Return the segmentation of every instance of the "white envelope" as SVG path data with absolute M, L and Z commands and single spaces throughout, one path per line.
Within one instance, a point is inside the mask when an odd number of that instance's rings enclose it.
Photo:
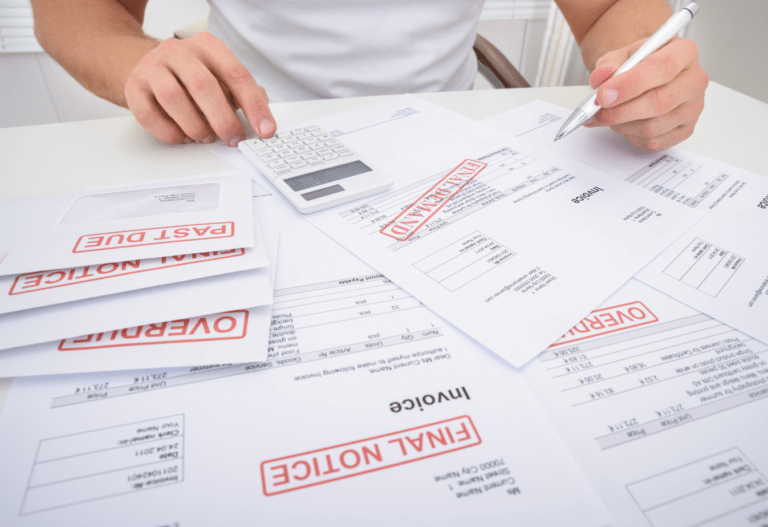
M 270 270 L 268 266 L 256 269 L 230 273 L 143 289 L 10 313 L 0 314 L 0 350 L 33 345 L 63 339 L 164 321 L 181 319 L 222 312 L 256 307 L 272 303 L 273 288 L 269 278 Z M 268 257 L 272 261 L 278 245 L 278 231 L 272 230 L 266 234 L 264 241 Z M 251 193 L 249 182 L 247 196 Z
M 247 177 L 226 172 L 197 180 L 180 183 L 150 183 L 125 189 L 95 190 L 71 194 L 12 200 L 0 202 L 0 275 L 16 274 L 51 269 L 59 269 L 166 256 L 250 247 L 254 246 L 250 181 Z
M 265 267 L 269 264 L 264 246 L 258 215 L 254 213 L 254 247 L 167 256 L 155 258 L 116 262 L 73 268 L 0 276 L 0 314 L 64 303 L 211 276 Z
M 69 338 L 47 343 L 0 351 L 0 377 L 9 377 L 177 367 L 205 364 L 239 363 L 256 361 L 265 359 L 271 316 L 271 304 L 257 307 L 150 324 Z
M 0 351 L 0 377 L 10 377 L 177 367 L 207 364 L 240 363 L 264 360 L 267 355 L 268 338 L 271 322 L 272 304 L 252 308 L 174 320 L 94 334 L 84 335 L 36 345 Z M 277 253 L 274 253 L 268 267 L 270 282 L 274 289 Z

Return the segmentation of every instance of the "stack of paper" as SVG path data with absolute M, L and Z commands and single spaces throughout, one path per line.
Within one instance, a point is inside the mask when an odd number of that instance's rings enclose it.
M 768 330 L 768 253 L 758 241 L 768 219 L 768 184 L 764 178 L 674 148 L 659 154 L 638 151 L 602 131 L 577 132 L 552 147 L 551 138 L 568 110 L 539 101 L 479 124 L 411 95 L 313 122 L 392 175 L 396 182 L 390 191 L 307 216 L 295 212 L 236 148 L 216 151 L 248 177 L 221 174 L 2 204 L 0 220 L 28 231 L 0 234 L 0 286 L 9 293 L 0 298 L 0 375 L 19 375 L 0 415 L 0 441 L 4 470 L 2 525 L 100 525 L 177 525 L 332 523 L 336 525 L 492 524 L 655 527 L 759 525 L 766 517 L 768 451 L 763 447 L 768 396 Z M 276 278 L 277 235 L 282 236 Z
M 184 180 L 4 202 L 0 208 L 0 222 L 11 227 L 0 233 L 0 245 L 4 254 L 0 267 L 0 345 L 0 376 L 65 373 L 192 365 L 212 361 L 246 361 L 264 357 L 277 245 L 277 232 L 264 239 L 257 215 L 253 213 L 250 180 L 236 173 L 224 173 Z

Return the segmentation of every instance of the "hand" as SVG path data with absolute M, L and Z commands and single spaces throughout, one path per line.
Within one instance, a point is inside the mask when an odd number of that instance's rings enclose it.
M 210 33 L 201 33 L 184 40 L 170 39 L 160 42 L 158 46 L 144 56 L 131 73 L 125 85 L 125 95 L 128 106 L 140 124 L 161 141 L 172 144 L 196 142 L 212 143 L 218 134 L 228 146 L 236 146 L 238 142 L 246 138 L 246 132 L 235 113 L 235 109 L 242 108 L 246 118 L 258 135 L 264 138 L 274 135 L 276 124 L 268 105 L 268 97 L 265 91 L 224 44 Z
M 606 81 L 642 44 L 644 40 L 605 54 L 598 60 L 589 80 L 593 88 L 599 86 L 597 101 L 603 108 L 585 126 L 610 126 L 612 130 L 622 133 L 631 144 L 649 150 L 660 150 L 668 148 L 690 137 L 704 106 L 704 92 L 708 84 L 708 74 L 698 63 L 698 49 L 692 41 L 676 37 L 666 45 L 650 55 L 630 70 Z

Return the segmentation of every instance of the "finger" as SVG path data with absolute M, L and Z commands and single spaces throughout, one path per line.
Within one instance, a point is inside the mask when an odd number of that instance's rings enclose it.
M 592 88 L 596 88 L 608 80 L 621 65 L 644 43 L 646 38 L 623 48 L 606 53 L 597 60 L 595 67 L 589 79 L 589 83 Z
M 612 107 L 637 97 L 654 88 L 665 85 L 675 78 L 692 63 L 697 62 L 698 54 L 696 46 L 691 40 L 675 38 L 666 45 L 647 57 L 631 69 L 612 78 L 603 83 L 598 90 L 597 101 L 603 107 Z
M 223 43 L 211 35 L 201 34 L 199 45 L 206 64 L 231 91 L 234 101 L 243 111 L 248 121 L 258 135 L 264 138 L 274 135 L 276 128 L 276 123 L 268 104 L 268 98 L 264 89 L 258 85 L 250 73 Z
M 611 126 L 656 117 L 668 113 L 686 101 L 702 97 L 706 86 L 706 80 L 702 68 L 697 68 L 677 77 L 665 85 L 650 90 L 637 97 L 617 106 L 601 109 L 594 117 L 589 126 Z
M 218 81 L 200 58 L 203 54 L 190 43 L 173 39 L 164 40 L 158 47 L 159 56 L 163 66 L 171 71 L 185 88 L 212 128 L 227 144 L 235 144 L 245 138 L 245 130 L 226 99 Z
M 176 144 L 192 142 L 175 122 L 168 116 L 157 102 L 148 86 L 129 81 L 126 85 L 125 93 L 128 106 L 139 124 L 153 135 L 165 143 Z
M 652 138 L 646 138 L 631 136 L 627 136 L 627 140 L 633 145 L 646 150 L 655 151 L 663 150 L 674 146 L 683 141 L 691 136 L 694 130 L 695 123 L 687 123 L 677 127 L 663 135 Z
M 215 142 L 216 136 L 215 132 L 202 115 L 198 107 L 194 104 L 186 90 L 179 83 L 177 79 L 167 70 L 163 69 L 152 76 L 149 82 L 150 88 L 156 99 L 165 112 L 183 131 L 188 137 L 196 141 L 207 144 Z
M 703 97 L 701 100 L 691 101 L 682 104 L 670 112 L 660 116 L 652 118 L 638 120 L 611 126 L 611 129 L 624 135 L 636 137 L 639 139 L 650 139 L 656 137 L 662 136 L 684 123 L 696 122 L 703 108 Z
M 194 101 L 204 115 L 215 132 L 230 146 L 236 146 L 238 142 L 244 140 L 246 135 L 242 124 L 236 116 L 229 101 L 225 96 L 216 78 L 201 62 L 193 61 L 173 70 L 187 90 Z

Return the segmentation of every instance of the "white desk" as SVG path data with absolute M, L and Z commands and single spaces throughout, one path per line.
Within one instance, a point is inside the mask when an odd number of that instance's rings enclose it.
M 84 190 L 87 186 L 108 185 L 190 175 L 231 169 L 230 165 L 208 151 L 213 147 L 222 145 L 164 145 L 149 135 L 130 117 L 82 122 L 0 129 L 0 199 L 7 199 Z M 680 145 L 686 149 L 768 176 L 768 157 L 764 154 L 768 139 L 768 105 L 712 82 L 707 92 L 706 107 L 693 137 Z M 423 94 L 421 97 L 473 118 L 482 119 L 502 112 L 538 98 L 569 107 L 575 107 L 589 91 L 587 87 L 564 87 Z M 290 126 L 303 121 L 373 103 L 388 98 L 381 97 L 311 101 L 273 104 L 272 109 L 279 126 Z
M 131 117 L 82 122 L 0 129 L 0 200 L 84 190 L 87 186 L 108 185 L 182 176 L 232 169 L 230 165 L 208 150 L 222 143 L 210 145 L 164 145 L 145 132 Z M 706 107 L 693 137 L 680 145 L 688 150 L 768 176 L 768 126 L 768 105 L 718 84 L 711 83 L 707 92 Z M 423 94 L 419 96 L 475 119 L 483 119 L 539 98 L 567 107 L 575 107 L 590 90 L 586 87 L 563 87 Z M 389 96 L 327 100 L 273 104 L 272 109 L 279 126 L 285 126 L 377 102 Z M 0 411 L 10 384 L 10 379 L 0 379 Z

